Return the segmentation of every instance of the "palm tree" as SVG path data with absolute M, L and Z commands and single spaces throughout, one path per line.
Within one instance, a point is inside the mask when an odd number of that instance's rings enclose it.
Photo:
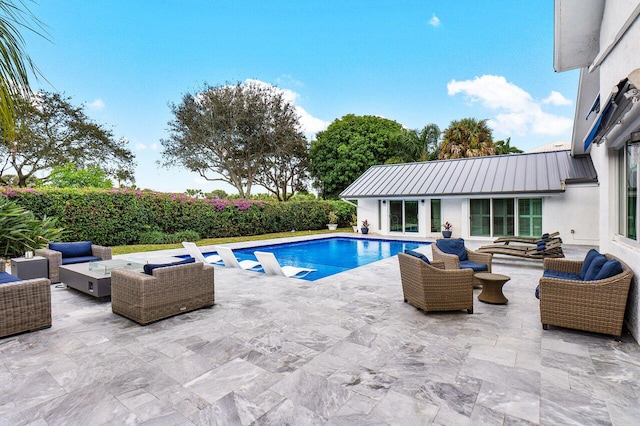
M 495 142 L 496 154 L 496 155 L 511 154 L 522 153 L 523 151 L 514 146 L 510 146 L 510 138 L 509 136 L 506 140 L 502 140 Z
M 29 10 L 23 0 L 0 0 L 0 125 L 5 135 L 13 133 L 16 121 L 15 106 L 15 98 L 27 96 L 30 92 L 29 81 L 29 71 L 37 76 L 41 74 L 25 51 L 25 41 L 18 28 L 28 30 L 40 35 L 43 35 L 34 28 L 43 29 L 42 24 Z
M 492 136 L 492 132 L 486 123 L 487 119 L 481 120 L 477 120 L 473 118 L 464 118 L 464 119 L 452 121 L 450 125 L 444 132 L 442 141 L 440 147 L 439 159 L 443 159 L 473 157 L 495 155 L 496 151 Z

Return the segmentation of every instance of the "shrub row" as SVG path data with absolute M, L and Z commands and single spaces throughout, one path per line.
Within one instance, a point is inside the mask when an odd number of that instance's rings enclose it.
M 23 189 L 0 188 L 0 195 L 10 198 L 39 217 L 50 216 L 59 218 L 58 224 L 67 230 L 67 240 L 90 240 L 97 244 L 113 246 L 139 243 L 142 233 L 158 231 L 168 234 L 184 231 L 192 231 L 205 238 L 241 236 L 294 230 L 312 230 L 325 228 L 328 221 L 328 213 L 333 210 L 337 212 L 340 226 L 348 226 L 352 215 L 355 211 L 354 207 L 341 201 L 307 200 L 284 202 L 234 200 L 222 199 L 198 199 L 180 195 L 127 189 L 117 190 L 77 189 Z

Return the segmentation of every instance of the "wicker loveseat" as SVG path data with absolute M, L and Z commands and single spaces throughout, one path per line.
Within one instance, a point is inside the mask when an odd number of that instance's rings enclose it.
M 444 270 L 444 263 L 435 261 L 429 264 L 418 258 L 400 252 L 398 256 L 404 297 L 404 301 L 425 312 L 438 311 L 466 310 L 469 314 L 473 313 L 473 278 L 474 272 L 470 269 Z
M 111 295 L 112 311 L 143 325 L 169 317 L 205 307 L 214 306 L 214 266 L 202 263 L 189 263 L 157 268 L 152 270 L 152 275 L 125 269 L 119 269 L 111 271 Z
M 59 267 L 62 265 L 104 260 L 112 260 L 111 248 L 93 244 L 89 241 L 82 242 L 60 243 L 53 243 L 47 244 L 47 248 L 35 250 L 36 255 L 44 256 L 48 261 L 49 277 L 52 283 L 56 283 L 60 282 L 59 275 Z
M 46 278 L 12 281 L 15 277 L 11 276 L 5 272 L 5 260 L 0 258 L 0 277 L 4 283 L 0 285 L 0 338 L 20 333 L 51 327 L 52 322 L 51 311 L 51 296 L 50 281 Z
M 492 272 L 492 261 L 493 255 L 489 253 L 482 253 L 467 249 L 464 245 L 464 240 L 460 239 L 453 239 L 449 240 L 446 239 L 442 240 L 437 240 L 435 244 L 431 244 L 434 261 L 443 261 L 447 270 L 454 269 L 459 269 L 472 268 L 476 272 Z M 456 240 L 462 241 L 463 249 L 466 254 L 466 259 L 462 261 L 458 255 L 446 253 L 438 247 L 438 243 L 445 242 L 453 242 Z M 474 277 L 474 286 L 481 286 L 482 282 Z M 478 269 L 478 265 L 486 265 L 486 269 Z
M 627 265 L 613 255 L 604 254 L 608 260 L 614 259 L 619 261 L 623 272 L 609 278 L 589 281 L 584 281 L 576 279 L 566 279 L 544 276 L 539 280 L 540 312 L 542 325 L 545 330 L 551 325 L 617 336 L 621 336 L 626 304 L 633 273 Z M 577 260 L 555 259 L 548 258 L 543 261 L 545 270 L 558 271 L 579 276 L 582 268 L 583 261 Z

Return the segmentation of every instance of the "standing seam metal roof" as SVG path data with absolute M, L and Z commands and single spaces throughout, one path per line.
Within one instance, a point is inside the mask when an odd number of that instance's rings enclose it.
M 597 182 L 597 175 L 590 156 L 572 157 L 568 151 L 561 151 L 481 157 L 403 164 L 373 166 L 363 174 L 339 195 L 343 198 L 379 197 L 468 195 L 526 193 L 558 193 L 564 191 L 563 184 Z

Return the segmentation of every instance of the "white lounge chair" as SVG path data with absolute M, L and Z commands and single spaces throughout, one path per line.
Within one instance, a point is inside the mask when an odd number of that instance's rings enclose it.
M 314 269 L 290 266 L 281 266 L 272 252 L 263 252 L 255 251 L 254 254 L 262 266 L 266 275 L 278 275 L 290 278 L 302 278 L 311 272 L 317 271 Z
M 222 258 L 218 255 L 209 255 L 205 257 L 195 243 L 191 242 L 182 242 L 182 244 L 187 251 L 190 256 L 195 259 L 196 263 L 197 262 L 212 264 L 222 264 Z
M 260 262 L 258 262 L 251 260 L 246 260 L 238 261 L 231 248 L 220 246 L 214 246 L 214 248 L 220 257 L 221 257 L 222 261 L 226 267 L 239 268 L 246 270 L 251 270 L 257 268 L 261 266 Z

